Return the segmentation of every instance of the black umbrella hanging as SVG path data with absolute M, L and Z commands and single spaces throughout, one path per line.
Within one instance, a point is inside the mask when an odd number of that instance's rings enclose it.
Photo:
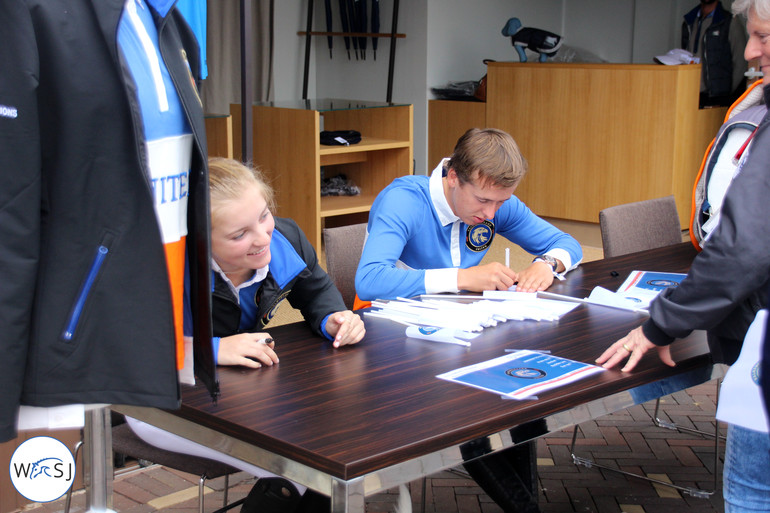
M 361 33 L 366 33 L 367 29 L 368 21 L 366 3 L 367 5 L 367 0 L 355 0 L 358 10 L 358 27 L 357 31 Z M 361 51 L 362 59 L 366 59 L 366 53 L 365 53 L 367 45 L 366 37 L 364 36 L 359 38 L 359 47 Z
M 327 32 L 333 32 L 332 19 L 331 0 L 325 0 L 325 10 L 326 26 Z M 333 40 L 333 36 L 327 36 L 327 39 L 330 56 L 330 60 L 332 58 Z
M 357 12 L 354 0 L 345 0 L 347 7 L 347 16 L 349 23 L 351 33 L 358 31 L 358 23 Z M 358 37 L 352 37 L 352 42 L 356 59 L 357 61 L 359 57 L 358 48 Z
M 339 5 L 342 30 L 344 34 L 350 31 L 350 26 L 348 22 L 348 18 L 346 0 L 339 0 Z M 350 36 L 344 36 L 344 43 L 346 48 L 348 59 L 350 60 Z
M 379 33 L 380 29 L 379 4 L 379 0 L 372 0 L 371 17 L 371 32 L 375 34 Z M 372 36 L 372 47 L 374 56 L 374 60 L 376 60 L 376 55 L 378 43 L 378 36 Z

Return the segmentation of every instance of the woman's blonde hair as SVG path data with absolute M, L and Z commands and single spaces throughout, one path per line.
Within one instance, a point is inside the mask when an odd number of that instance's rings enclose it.
M 241 196 L 245 188 L 250 185 L 254 185 L 258 187 L 265 200 L 267 205 L 271 212 L 275 211 L 274 191 L 264 177 L 259 168 L 253 165 L 246 165 L 236 160 L 219 157 L 211 157 L 209 161 L 209 180 L 212 218 L 215 212 L 224 202 L 231 201 Z

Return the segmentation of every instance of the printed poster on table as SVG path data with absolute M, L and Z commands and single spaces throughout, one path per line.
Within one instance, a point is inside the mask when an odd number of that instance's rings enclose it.
M 633 302 L 642 308 L 647 308 L 652 300 L 663 290 L 670 287 L 677 287 L 687 274 L 681 273 L 641 271 L 636 271 L 632 271 L 622 285 L 617 289 L 617 294 L 628 300 Z
M 474 387 L 515 399 L 525 399 L 544 391 L 570 383 L 604 370 L 602 367 L 528 350 L 522 350 L 490 360 L 451 371 L 437 376 L 438 378 Z

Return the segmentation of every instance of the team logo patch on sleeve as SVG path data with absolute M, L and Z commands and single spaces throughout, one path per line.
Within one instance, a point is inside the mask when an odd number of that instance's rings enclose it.
M 470 250 L 478 252 L 485 250 L 489 247 L 493 239 L 495 230 L 494 225 L 491 221 L 486 220 L 481 223 L 468 227 L 466 231 L 466 245 Z

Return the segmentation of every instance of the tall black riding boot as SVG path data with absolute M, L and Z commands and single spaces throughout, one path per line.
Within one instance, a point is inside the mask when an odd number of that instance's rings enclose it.
M 273 477 L 271 478 L 260 478 L 255 484 L 245 500 L 241 509 L 241 513 L 290 513 L 295 511 L 302 497 L 292 483 L 284 478 Z

